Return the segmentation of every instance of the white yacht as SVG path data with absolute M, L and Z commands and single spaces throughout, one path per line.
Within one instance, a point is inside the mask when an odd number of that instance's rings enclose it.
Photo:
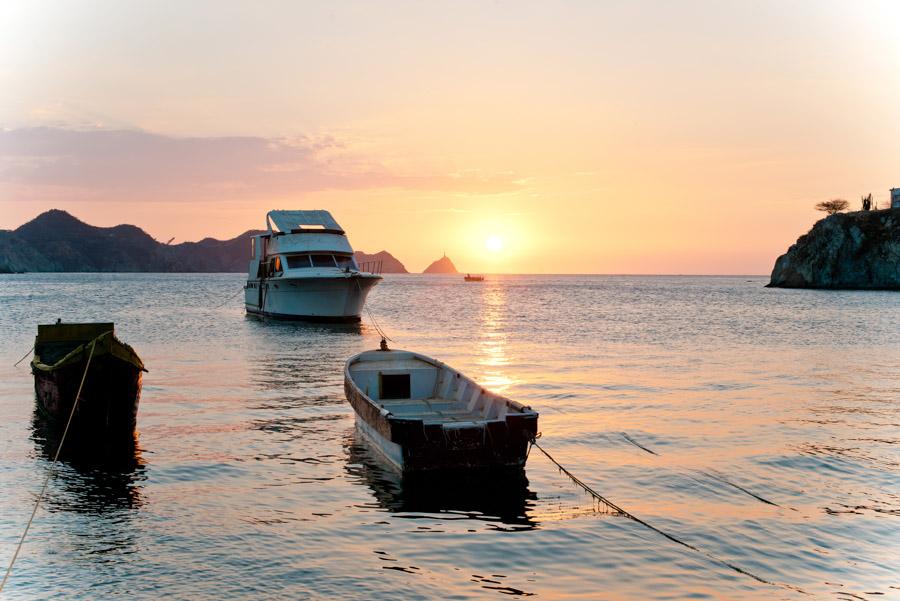
M 282 319 L 318 321 L 359 321 L 368 292 L 382 279 L 377 265 L 363 265 L 368 271 L 361 270 L 354 258 L 353 251 L 344 231 L 327 210 L 279 210 L 266 213 L 267 232 L 252 236 L 251 258 L 245 294 L 245 304 L 247 313 Z

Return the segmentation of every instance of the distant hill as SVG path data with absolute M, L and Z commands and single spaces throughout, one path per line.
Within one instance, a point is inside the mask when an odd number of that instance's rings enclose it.
M 208 238 L 201 241 L 169 245 L 158 242 L 138 227 L 131 225 L 121 225 L 107 228 L 90 226 L 64 211 L 55 209 L 46 212 L 15 230 L 0 231 L 0 272 L 245 272 L 249 258 L 249 236 L 258 232 L 252 230 L 230 240 L 221 241 Z
M 188 242 L 172 245 L 160 243 L 138 227 L 131 225 L 120 225 L 112 227 L 96 227 L 85 223 L 65 211 L 54 209 L 44 213 L 15 230 L 0 230 L 0 273 L 37 272 L 246 272 L 250 258 L 249 237 L 262 230 L 250 230 L 230 240 L 204 239 L 198 242 Z M 372 255 L 356 251 L 357 262 L 380 261 L 383 273 L 409 273 L 402 263 L 385 250 Z
M 443 257 L 433 262 L 425 269 L 423 273 L 438 274 L 456 274 L 458 272 L 451 260 L 445 254 Z
M 367 268 L 363 263 L 377 262 L 381 261 L 381 273 L 409 273 L 402 263 L 388 252 L 384 250 L 374 254 L 368 254 L 361 251 L 355 251 L 354 254 L 358 265 L 362 268 Z

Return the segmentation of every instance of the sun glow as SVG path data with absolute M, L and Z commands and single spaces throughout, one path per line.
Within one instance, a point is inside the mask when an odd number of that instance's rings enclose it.
M 496 235 L 490 235 L 485 242 L 485 247 L 489 250 L 493 252 L 498 252 L 502 250 L 504 245 L 503 239 Z

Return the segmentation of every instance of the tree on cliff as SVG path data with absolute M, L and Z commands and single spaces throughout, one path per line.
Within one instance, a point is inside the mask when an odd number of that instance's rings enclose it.
M 831 200 L 821 202 L 815 205 L 815 209 L 828 213 L 829 216 L 847 209 L 849 205 L 848 201 L 841 199 L 833 199 Z

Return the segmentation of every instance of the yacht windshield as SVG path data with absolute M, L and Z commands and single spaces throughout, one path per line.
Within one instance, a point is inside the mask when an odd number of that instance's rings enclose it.
M 357 269 L 356 263 L 353 257 L 349 256 L 336 255 L 334 257 L 338 267 L 343 270 L 346 269 Z
M 335 267 L 335 262 L 332 255 L 310 255 L 314 267 Z
M 337 266 L 342 270 L 348 268 L 353 269 L 357 269 L 356 262 L 352 256 L 344 255 L 335 256 L 327 254 L 292 254 L 286 256 L 287 267 L 291 269 L 296 269 L 314 267 L 328 267 L 333 268 Z
M 309 255 L 287 255 L 287 264 L 290 269 L 307 268 L 311 267 Z

